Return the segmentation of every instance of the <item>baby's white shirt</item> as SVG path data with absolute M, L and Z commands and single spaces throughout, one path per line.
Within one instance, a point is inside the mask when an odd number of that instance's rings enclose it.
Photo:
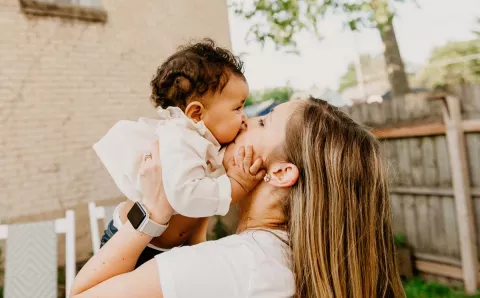
M 154 141 L 158 139 L 160 146 L 160 161 L 162 170 L 164 187 L 167 198 L 174 210 L 178 213 L 188 217 L 206 217 L 216 215 L 224 215 L 228 212 L 231 200 L 231 184 L 222 163 L 224 152 L 218 142 L 202 121 L 196 123 L 185 115 L 181 109 L 174 107 L 170 107 L 166 109 L 158 108 L 159 119 L 141 118 L 137 121 L 122 120 L 115 124 L 104 137 L 94 144 L 93 148 L 120 190 L 127 198 L 133 201 L 139 201 L 142 197 L 139 181 L 139 171 L 144 153 L 150 152 Z

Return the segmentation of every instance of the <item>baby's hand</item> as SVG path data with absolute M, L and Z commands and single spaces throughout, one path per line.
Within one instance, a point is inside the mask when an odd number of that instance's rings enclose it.
M 241 147 L 234 158 L 227 164 L 227 174 L 230 179 L 232 187 L 232 203 L 235 203 L 239 200 L 244 197 L 252 190 L 253 190 L 258 183 L 265 175 L 265 170 L 261 169 L 263 161 L 259 158 L 253 162 L 253 146 L 247 146 L 247 148 Z

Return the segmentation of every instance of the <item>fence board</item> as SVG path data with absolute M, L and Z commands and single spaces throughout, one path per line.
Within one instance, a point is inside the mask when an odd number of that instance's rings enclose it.
M 408 113 L 407 106 L 405 101 L 405 97 L 400 97 L 396 99 L 395 98 L 393 105 L 392 105 L 394 110 L 395 109 L 397 114 L 397 118 L 399 122 L 407 120 L 410 118 L 410 114 Z
M 425 236 L 428 240 L 429 245 L 427 252 L 435 254 L 441 254 L 442 251 L 446 244 L 442 205 L 440 196 L 427 196 L 428 204 L 428 232 Z M 437 165 L 435 139 L 432 137 L 422 139 L 423 162 L 424 180 L 424 185 L 428 187 L 438 187 L 439 185 L 438 169 Z
M 418 244 L 416 249 L 420 252 L 428 252 L 430 240 L 428 236 L 429 234 L 428 207 L 428 201 L 426 196 L 420 195 L 414 197 L 415 214 L 416 218 L 416 232 Z M 411 185 L 416 186 L 424 185 L 423 157 L 421 143 L 421 138 L 412 138 L 406 141 L 409 142 L 408 146 L 410 161 L 408 165 L 411 169 Z
M 476 133 L 466 134 L 467 157 L 469 164 L 470 177 L 472 187 L 476 187 L 480 186 L 480 134 Z
M 398 117 L 397 112 L 393 107 L 393 102 L 392 100 L 388 100 L 383 102 L 382 103 L 381 105 L 384 116 L 384 120 L 385 118 L 384 124 L 388 125 L 388 124 L 397 122 Z
M 376 126 L 381 125 L 385 123 L 385 114 L 384 114 L 380 103 L 371 103 L 368 108 L 370 121 L 372 126 Z
M 409 146 L 409 139 L 401 139 L 399 140 L 395 140 L 393 141 L 395 145 L 397 154 L 395 155 L 397 156 L 398 172 L 397 179 L 395 185 L 400 185 L 411 186 L 412 180 L 411 172 L 412 168 L 410 167 Z
M 435 136 L 436 150 L 436 157 L 438 169 L 438 178 L 439 186 L 444 187 L 452 187 L 452 179 L 448 151 L 446 137 L 444 136 Z
M 406 237 L 408 242 L 412 247 L 417 248 L 419 244 L 417 233 L 417 219 L 415 202 L 415 198 L 410 195 L 403 196 L 404 212 L 404 217 Z
M 476 107 L 476 111 L 477 119 L 480 114 L 480 84 L 471 87 L 474 88 L 474 98 L 470 99 L 474 102 L 475 109 Z
M 398 167 L 398 159 L 396 155 L 396 150 L 395 146 L 394 141 L 383 141 L 381 144 L 382 151 L 382 155 L 385 161 L 385 165 L 387 169 L 388 179 L 391 185 L 395 185 L 393 184 L 396 183 Z
M 474 116 L 479 114 L 480 110 L 480 103 L 479 99 L 480 95 L 480 85 L 472 86 L 463 85 L 465 86 L 460 86 L 454 89 L 454 91 L 461 100 L 461 107 L 462 113 L 468 118 L 474 117 Z
M 473 201 L 474 212 L 475 220 L 477 234 L 477 236 L 480 230 L 480 198 L 475 198 Z M 480 237 L 477 237 L 477 251 L 480 256 Z
M 442 214 L 438 216 L 441 217 L 443 222 L 443 229 L 445 236 L 444 241 L 445 245 L 440 252 L 444 255 L 460 258 L 459 250 L 460 251 L 457 227 L 456 215 L 454 205 L 454 201 L 452 196 L 448 196 L 446 197 L 440 197 Z M 438 136 L 434 138 L 436 150 L 436 159 L 438 171 L 438 185 L 441 187 L 452 187 L 452 177 L 448 152 L 447 142 L 445 136 Z
M 429 211 L 430 233 L 431 253 L 441 255 L 444 253 L 445 247 L 447 247 L 447 236 L 445 230 L 445 225 L 443 213 L 444 213 L 443 209 L 442 198 L 437 196 L 430 196 L 429 199 Z
M 469 159 L 469 166 L 471 182 L 472 186 L 476 187 L 480 186 L 480 134 L 467 134 L 466 138 L 468 159 Z M 475 223 L 477 235 L 480 231 L 480 199 L 476 198 L 473 202 L 474 206 Z M 477 237 L 477 251 L 480 256 L 480 237 Z
M 433 250 L 433 244 L 430 237 L 430 229 L 431 223 L 429 219 L 429 202 L 427 196 L 415 196 L 414 198 L 416 207 L 417 225 L 417 229 L 418 249 L 415 251 L 428 253 Z
M 404 203 L 402 197 L 399 195 L 392 194 L 390 197 L 392 213 L 392 220 L 393 229 L 394 233 L 400 233 L 406 236 L 406 232 L 404 218 L 404 213 L 403 211 L 404 207 Z
M 443 214 L 444 218 L 446 239 L 447 244 L 444 251 L 444 255 L 453 257 L 460 258 L 460 250 L 458 236 L 458 230 L 456 218 L 456 212 L 454 204 L 454 200 L 453 197 L 443 197 L 442 200 Z
M 408 140 L 409 144 L 408 149 L 410 153 L 410 161 L 407 166 L 411 167 L 412 181 L 412 186 L 420 186 L 424 184 L 423 165 L 423 160 L 421 142 L 421 138 L 412 138 Z

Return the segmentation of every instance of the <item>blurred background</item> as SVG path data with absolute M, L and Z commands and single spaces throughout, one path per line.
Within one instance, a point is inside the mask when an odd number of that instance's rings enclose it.
M 207 37 L 232 50 L 245 61 L 245 72 L 251 91 L 245 109 L 248 116 L 262 115 L 278 104 L 312 95 L 329 101 L 372 129 L 380 140 L 389 165 L 393 222 L 407 297 L 464 297 L 464 292 L 475 293 L 478 279 L 478 266 L 466 264 L 478 261 L 480 221 L 480 0 L 472 0 L 208 0 L 125 1 L 121 0 L 0 0 L 0 225 L 4 226 L 63 218 L 67 210 L 75 211 L 74 258 L 80 266 L 94 251 L 92 237 L 103 232 L 103 223 L 92 225 L 96 217 L 108 217 L 108 207 L 124 200 L 91 147 L 116 121 L 156 115 L 149 101 L 151 78 L 164 59 L 183 43 Z M 210 239 L 218 239 L 235 231 L 236 214 L 234 206 L 228 216 L 211 220 Z M 64 265 L 68 255 L 65 234 L 58 237 L 57 261 L 59 288 L 64 287 Z M 0 242 L 0 288 L 3 284 L 6 243 L 10 237 L 0 229 Z

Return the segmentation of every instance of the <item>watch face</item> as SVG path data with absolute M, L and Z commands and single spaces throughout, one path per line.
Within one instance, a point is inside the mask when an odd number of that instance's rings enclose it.
M 136 229 L 139 227 L 146 217 L 146 213 L 143 209 L 138 202 L 136 202 L 129 212 L 127 216 L 128 219 L 134 228 Z

